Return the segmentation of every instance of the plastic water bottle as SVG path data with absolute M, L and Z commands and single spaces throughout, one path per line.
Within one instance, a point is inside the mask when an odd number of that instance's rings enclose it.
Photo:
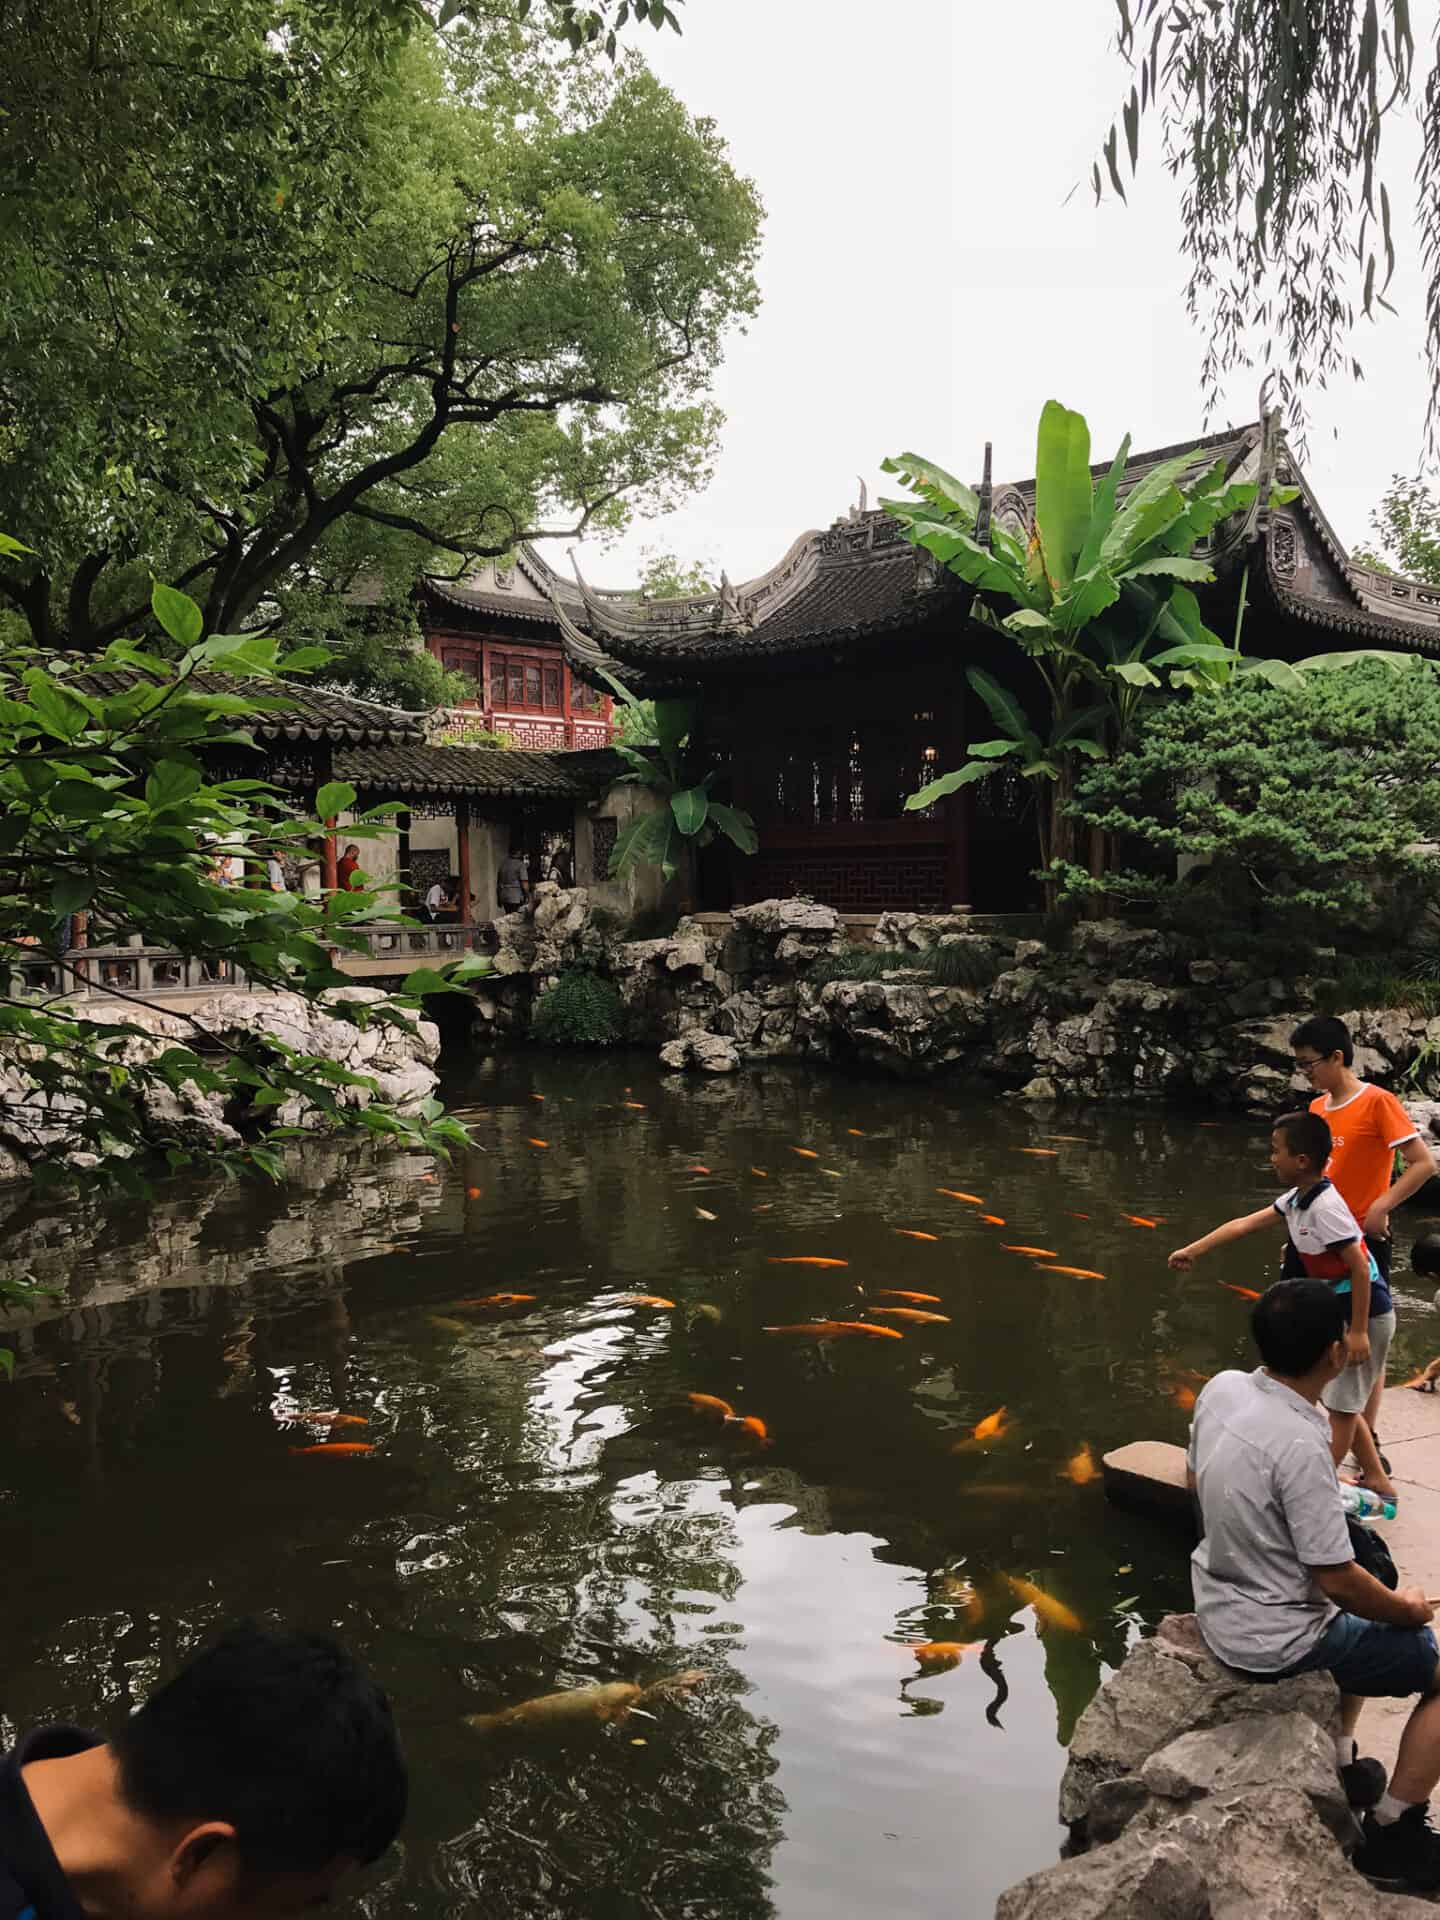
M 1342 1509 L 1348 1514 L 1360 1519 L 1376 1517 L 1392 1521 L 1396 1516 L 1397 1508 L 1394 1502 L 1386 1499 L 1371 1490 L 1350 1484 L 1342 1484 L 1340 1490 Z

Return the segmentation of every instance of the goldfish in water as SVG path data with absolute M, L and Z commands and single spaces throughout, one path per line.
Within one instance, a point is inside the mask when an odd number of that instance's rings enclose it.
M 742 1417 L 732 1416 L 725 1423 L 727 1427 L 734 1430 L 734 1438 L 746 1440 L 761 1447 L 769 1447 L 772 1443 L 769 1437 L 764 1421 L 755 1416 Z
M 692 1173 L 707 1176 L 711 1174 L 711 1170 L 706 1166 L 696 1164 L 687 1168 L 686 1171 Z
M 1081 1447 L 1067 1460 L 1061 1475 L 1077 1486 L 1086 1486 L 1101 1477 L 1101 1470 L 1097 1467 L 1089 1443 L 1082 1443 Z
M 703 1221 L 710 1222 L 714 1222 L 718 1220 L 718 1215 L 711 1211 L 697 1206 L 695 1210 L 696 1217 Z
M 820 1340 L 862 1336 L 900 1339 L 902 1335 L 896 1330 L 863 1322 L 851 1321 L 820 1320 L 806 1323 L 762 1327 L 761 1331 L 806 1337 Z
M 1440 1357 L 1429 1363 L 1418 1373 L 1402 1384 L 1406 1388 L 1423 1392 L 1434 1393 L 1436 1389 L 1436 1382 L 1440 1375 Z
M 1043 1138 L 1066 1143 L 1088 1144 L 1084 1137 L 1076 1136 L 1047 1135 Z
M 1021 1147 L 1014 1150 L 1036 1157 L 1059 1157 L 1056 1149 L 1046 1148 Z
M 1069 1607 L 1030 1581 L 1007 1575 L 1007 1581 L 1017 1596 L 1032 1608 L 1036 1615 L 1038 1624 L 1043 1628 L 1053 1627 L 1070 1632 L 1082 1631 L 1082 1621 Z
M 965 1654 L 973 1650 L 978 1643 L 962 1643 L 942 1641 L 934 1641 L 911 1647 L 910 1651 L 923 1669 L 929 1672 L 937 1672 L 952 1669 L 958 1665 Z
M 899 1300 L 912 1304 L 931 1305 L 941 1304 L 941 1297 L 924 1292 L 895 1289 L 882 1289 L 876 1291 L 875 1298 Z
M 899 1236 L 912 1238 L 917 1241 L 932 1243 L 938 1242 L 939 1236 L 922 1230 L 901 1229 L 892 1230 Z
M 1047 1263 L 1042 1263 L 1041 1270 L 1054 1272 L 1071 1277 L 1090 1278 L 1100 1280 L 1106 1279 L 1105 1273 L 1095 1270 L 1081 1269 L 1077 1267 Z
M 768 1179 L 769 1175 L 767 1171 L 753 1165 L 749 1170 L 754 1177 L 763 1178 Z
M 982 1198 L 966 1192 L 941 1187 L 937 1187 L 935 1191 L 942 1196 L 952 1198 L 965 1203 L 981 1206 L 985 1204 Z
M 661 1296 L 644 1294 L 619 1295 L 613 1304 L 625 1306 L 637 1306 L 664 1309 L 674 1309 L 676 1302 Z
M 1178 1384 L 1173 1387 L 1171 1397 L 1182 1412 L 1192 1412 L 1196 1406 L 1197 1396 L 1193 1388 L 1184 1384 Z
M 1161 1217 L 1153 1217 L 1137 1216 L 1126 1213 L 1122 1213 L 1120 1217 L 1133 1226 L 1150 1229 L 1157 1229 L 1159 1225 L 1163 1223 Z
M 839 1179 L 844 1177 L 842 1173 L 838 1170 L 823 1168 L 819 1169 L 823 1176 Z
M 420 1176 L 423 1182 L 435 1183 L 437 1176 L 432 1172 L 426 1172 Z
M 1077 1219 L 1084 1221 L 1089 1221 L 1091 1217 L 1088 1213 L 1082 1212 L 1078 1212 L 1071 1210 L 1067 1210 L 1068 1216 Z
M 286 1419 L 327 1425 L 331 1427 L 358 1426 L 365 1426 L 370 1423 L 365 1417 L 333 1411 L 298 1411 L 285 1417 Z
M 355 1457 L 372 1453 L 376 1450 L 372 1444 L 357 1442 L 328 1442 L 315 1445 L 289 1448 L 290 1454 L 297 1456 L 316 1456 L 321 1455 L 341 1457 Z
M 795 1146 L 791 1146 L 790 1151 L 798 1156 L 818 1160 L 819 1156 L 817 1151 Z
M 1053 1260 L 1058 1257 L 1055 1251 L 1022 1245 L 1002 1243 L 1002 1250 L 1012 1251 L 1022 1255 L 1048 1260 Z
M 529 1097 L 533 1100 L 543 1102 L 546 1096 L 541 1093 L 536 1092 L 532 1092 Z
M 464 1723 L 479 1734 L 494 1734 L 506 1732 L 576 1732 L 592 1726 L 622 1723 L 642 1701 L 671 1699 L 702 1683 L 707 1677 L 703 1670 L 690 1670 L 645 1688 L 633 1683 L 616 1682 L 571 1689 L 535 1698 L 495 1713 L 464 1716 Z
M 987 1213 L 981 1213 L 977 1218 L 984 1223 L 1002 1226 L 1006 1224 L 1006 1218 Z
M 752 1210 L 756 1212 L 769 1211 L 773 1209 L 773 1203 L 757 1203 Z
M 844 1268 L 849 1266 L 848 1260 L 821 1256 L 769 1256 L 769 1264 L 799 1265 L 821 1268 Z
M 914 1324 L 951 1324 L 950 1317 L 916 1308 L 888 1306 L 876 1306 L 868 1310 L 873 1313 L 886 1315 L 903 1319 Z
M 526 1143 L 537 1148 L 548 1148 L 550 1143 L 546 1140 L 534 1137 L 528 1137 Z
M 620 1103 L 622 1106 L 630 1110 L 645 1110 L 645 1103 L 641 1103 L 629 1100 Z
M 1239 1296 L 1250 1301 L 1258 1301 L 1262 1295 L 1256 1290 L 1233 1284 L 1221 1282 L 1220 1284 Z
M 465 1335 L 470 1331 L 463 1322 L 443 1316 L 433 1315 L 427 1317 L 431 1326 L 440 1331 L 453 1335 Z
M 685 1397 L 692 1410 L 704 1417 L 722 1420 L 729 1420 L 735 1418 L 733 1406 L 722 1398 L 702 1393 L 688 1393 Z
M 863 1130 L 856 1128 L 848 1128 L 847 1133 L 854 1137 L 866 1137 Z
M 983 1419 L 972 1429 L 971 1438 L 976 1441 L 982 1441 L 999 1436 L 1007 1423 L 1008 1407 L 1003 1405 L 998 1410 Z
M 482 1197 L 482 1189 L 477 1186 L 472 1186 L 467 1188 L 466 1193 L 468 1198 L 473 1200 Z
M 526 1293 L 510 1292 L 500 1292 L 489 1296 L 470 1298 L 458 1301 L 453 1304 L 455 1310 L 473 1309 L 496 1306 L 511 1306 L 532 1301 L 537 1297 Z

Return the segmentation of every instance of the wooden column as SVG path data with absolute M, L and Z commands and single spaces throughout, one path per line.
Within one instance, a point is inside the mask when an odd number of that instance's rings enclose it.
M 397 834 L 397 880 L 400 891 L 397 895 L 395 903 L 397 909 L 403 910 L 403 894 L 412 890 L 410 874 L 411 851 L 410 838 L 412 817 L 410 811 L 406 810 L 396 816 Z
M 459 799 L 456 803 L 458 902 L 459 925 L 466 926 L 471 925 L 471 907 L 470 903 L 471 883 L 470 810 L 468 799 Z
M 322 846 L 322 889 L 329 894 L 338 890 L 338 867 L 337 844 L 334 818 L 325 820 L 325 834 Z

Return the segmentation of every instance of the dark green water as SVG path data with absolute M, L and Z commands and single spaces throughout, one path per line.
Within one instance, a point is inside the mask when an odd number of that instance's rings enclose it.
M 1186 1435 L 1176 1387 L 1247 1357 L 1246 1303 L 1217 1283 L 1264 1284 L 1267 1250 L 1254 1241 L 1186 1277 L 1167 1273 L 1166 1250 L 1271 1192 L 1262 1130 L 1139 1111 L 1053 1119 L 944 1092 L 774 1072 L 704 1085 L 656 1075 L 649 1058 L 508 1056 L 449 1089 L 486 1149 L 428 1180 L 424 1161 L 316 1144 L 283 1189 L 170 1188 L 149 1208 L 11 1215 L 4 1258 L 66 1290 L 16 1333 L 17 1379 L 0 1397 L 0 1734 L 54 1717 L 101 1723 L 124 1712 L 211 1626 L 250 1610 L 337 1630 L 372 1663 L 396 1698 L 414 1768 L 413 1815 L 403 1843 L 363 1896 L 370 1913 L 634 1916 L 988 1916 L 998 1889 L 1055 1857 L 1063 1740 L 1099 1681 L 1148 1622 L 1189 1600 L 1183 1549 L 1059 1474 L 1079 1448 Z M 710 1677 L 693 1695 L 573 1744 L 479 1738 L 461 1717 L 595 1681 L 649 1681 L 696 1666 Z M 938 1293 L 949 1323 L 825 1346 L 763 1333 L 765 1325 L 862 1311 L 861 1286 Z M 351 1459 L 296 1457 L 295 1409 L 339 1408 L 365 1416 L 374 1454 Z M 698 1390 L 765 1420 L 773 1445 L 752 1451 L 690 1413 L 682 1396 Z M 1434 1349 L 1429 1298 L 1401 1272 L 1399 1366 Z M 920 1678 L 907 1643 L 980 1642 L 955 1669 Z M 1079 1620 L 1044 1632 L 1009 1577 L 1035 1582 Z M 446 1312 L 457 1299 L 503 1289 L 537 1296 L 515 1311 Z M 1103 1281 L 1047 1273 L 1002 1242 L 1048 1247 Z M 1012 1424 L 990 1451 L 951 1449 L 1003 1404 Z M 790 1254 L 848 1260 L 832 1271 L 770 1264 Z M 983 1196 L 1002 1229 L 937 1187 Z M 618 1305 L 632 1291 L 665 1295 L 675 1310 Z

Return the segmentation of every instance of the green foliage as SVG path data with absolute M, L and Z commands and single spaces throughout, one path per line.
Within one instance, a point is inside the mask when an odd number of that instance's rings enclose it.
M 1378 931 L 1386 897 L 1426 894 L 1433 859 L 1422 844 L 1440 839 L 1440 681 L 1432 664 L 1416 657 L 1403 675 L 1384 663 L 1360 660 L 1343 671 L 1307 676 L 1299 689 L 1253 680 L 1222 689 L 1202 689 L 1149 709 L 1134 744 L 1114 761 L 1087 769 L 1076 790 L 1076 817 L 1129 843 L 1138 863 L 1099 882 L 1073 865 L 1062 875 L 1063 891 L 1074 900 L 1102 890 L 1211 937 L 1223 926 L 1312 947 L 1319 940 L 1357 948 Z M 1173 877 L 1180 854 L 1208 863 L 1183 884 Z
M 642 594 L 653 600 L 663 600 L 699 597 L 715 593 L 718 585 L 711 577 L 711 565 L 698 560 L 683 564 L 669 549 L 647 548 L 643 550 L 645 563 L 640 576 L 639 587 Z
M 1343 1013 L 1356 1009 L 1375 1008 L 1395 1008 L 1418 1014 L 1430 1020 L 1440 1014 L 1440 980 L 1407 976 L 1383 959 L 1350 960 L 1342 968 L 1333 985 L 1326 988 L 1319 997 L 1323 1011 Z M 1433 1056 L 1425 1061 L 1426 1067 L 1434 1064 Z
M 614 984 L 589 971 L 574 970 L 561 974 L 556 985 L 538 999 L 532 1013 L 531 1034 L 543 1044 L 558 1046 L 610 1046 L 622 1039 L 625 1031 L 625 1006 Z
M 824 984 L 832 980 L 874 980 L 902 968 L 922 975 L 931 984 L 979 990 L 992 984 L 1001 968 L 992 951 L 964 940 L 947 945 L 938 945 L 924 952 L 867 947 L 850 947 L 837 954 L 825 956 L 811 968 L 807 977 L 814 984 Z
M 658 742 L 654 702 L 649 700 L 638 700 L 631 704 L 622 704 L 617 708 L 616 721 L 619 743 L 634 748 L 654 747 Z
M 630 51 L 611 62 L 587 22 L 613 9 L 489 3 L 436 34 L 412 0 L 127 0 L 90 10 L 23 0 L 7 20 L 0 106 L 10 163 L 0 195 L 0 281 L 7 295 L 0 349 L 0 520 L 37 551 L 0 559 L 0 594 L 38 642 L 97 649 L 149 620 L 149 568 L 193 590 L 213 632 L 283 619 L 287 594 L 380 574 L 391 588 L 440 561 L 450 574 L 533 533 L 618 529 L 636 506 L 664 508 L 709 475 L 720 417 L 705 395 L 733 323 L 753 311 L 760 205 L 709 122 L 694 119 Z M 585 51 L 560 59 L 549 34 L 568 13 Z
M 649 787 L 664 804 L 659 810 L 639 815 L 616 837 L 608 872 L 614 878 L 636 865 L 658 866 L 668 881 L 677 873 L 684 842 L 703 849 L 721 834 L 743 853 L 754 853 L 759 843 L 753 820 L 747 812 L 710 799 L 713 773 L 696 782 L 686 752 L 696 721 L 696 703 L 682 698 L 642 702 L 612 676 L 603 674 L 628 713 L 636 716 L 635 725 L 653 724 L 656 748 L 649 753 L 622 743 L 616 749 L 632 769 L 621 781 Z
M 1273 4 L 1273 0 L 1118 0 L 1120 49 L 1133 71 L 1132 86 L 1091 177 L 1097 200 L 1106 186 L 1124 199 L 1119 144 L 1122 128 L 1132 173 L 1138 166 L 1142 125 L 1148 114 L 1161 118 L 1165 167 L 1181 181 L 1181 244 L 1189 267 L 1187 302 L 1205 343 L 1203 374 L 1208 407 L 1215 407 L 1231 373 L 1254 364 L 1255 342 L 1262 339 L 1285 402 L 1300 401 L 1337 374 L 1361 374 L 1351 334 L 1355 315 L 1375 318 L 1398 262 L 1391 198 L 1380 170 L 1383 130 L 1417 81 L 1410 0 L 1366 0 L 1364 5 Z M 1432 111 L 1440 72 L 1433 63 L 1423 78 L 1423 143 L 1416 181 L 1417 253 L 1426 266 L 1432 430 L 1440 378 L 1440 122 Z
M 267 1111 L 299 1098 L 336 1122 L 383 1138 L 439 1150 L 466 1137 L 434 1101 L 413 1121 L 377 1101 L 362 1110 L 340 1106 L 339 1092 L 373 1082 L 269 1038 L 244 1047 L 197 1031 L 195 1041 L 161 1039 L 122 1016 L 80 1020 L 64 1000 L 27 996 L 11 969 L 45 955 L 63 971 L 66 916 L 84 910 L 99 929 L 136 927 L 151 944 L 242 969 L 256 987 L 281 986 L 313 999 L 348 980 L 332 963 L 333 950 L 363 950 L 362 925 L 389 904 L 362 889 L 320 900 L 248 886 L 221 887 L 211 876 L 216 844 L 242 849 L 249 862 L 300 854 L 321 832 L 320 818 L 296 818 L 294 799 L 255 779 L 215 779 L 206 767 L 217 750 L 231 759 L 253 743 L 245 726 L 280 705 L 284 683 L 273 636 L 200 639 L 200 611 L 189 598 L 157 584 L 151 602 L 156 623 L 183 654 L 172 662 L 125 641 L 113 642 L 93 666 L 117 677 L 104 692 L 77 678 L 75 664 L 9 644 L 0 649 L 0 989 L 0 1056 L 22 1069 L 35 1091 L 9 1093 L 0 1111 L 2 1137 L 30 1163 L 37 1186 L 55 1185 L 94 1156 L 94 1179 L 139 1190 L 145 1157 L 159 1153 L 170 1167 L 279 1172 L 276 1151 L 258 1137 L 233 1147 L 198 1147 L 183 1123 L 187 1089 L 216 1095 L 256 1135 Z M 441 976 L 422 969 L 398 999 L 379 1008 L 327 1001 L 327 1012 L 355 1023 L 408 1021 L 423 991 L 450 990 L 472 971 L 464 961 Z M 388 809 L 376 809 L 345 830 L 360 843 L 390 833 Z M 354 804 L 354 788 L 337 781 L 316 796 L 322 815 Z M 201 691 L 193 683 L 196 672 L 224 674 L 236 691 Z M 295 653 L 290 668 L 324 662 Z
M 1380 546 L 1380 553 L 1358 550 L 1352 557 L 1361 563 L 1377 567 L 1384 572 L 1396 572 L 1440 586 L 1440 503 L 1423 475 L 1406 476 L 1395 474 L 1371 516 L 1371 524 Z

